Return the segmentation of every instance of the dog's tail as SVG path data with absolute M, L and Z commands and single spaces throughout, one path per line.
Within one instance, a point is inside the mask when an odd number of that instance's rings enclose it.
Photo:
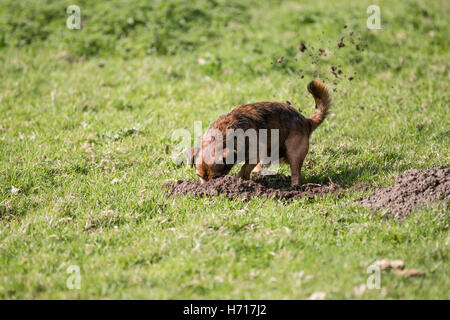
M 308 118 L 311 121 L 312 129 L 311 131 L 315 130 L 323 121 L 329 113 L 331 105 L 331 100 L 328 89 L 324 83 L 320 81 L 314 80 L 309 83 L 307 87 L 308 91 L 312 94 L 315 100 L 316 106 L 315 113 Z

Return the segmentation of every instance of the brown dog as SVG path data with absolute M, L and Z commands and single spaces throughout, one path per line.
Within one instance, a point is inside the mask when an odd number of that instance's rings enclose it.
M 238 160 L 237 135 L 229 135 L 230 129 L 235 130 L 241 129 L 245 132 L 256 132 L 257 146 L 255 147 L 255 141 L 251 142 L 250 135 L 245 135 L 245 151 L 243 156 L 244 164 L 237 176 L 244 179 L 250 179 L 250 175 L 253 169 L 260 170 L 261 166 L 260 148 L 267 148 L 266 153 L 272 155 L 272 151 L 278 149 L 278 158 L 290 164 L 292 186 L 300 185 L 301 178 L 301 169 L 309 147 L 309 139 L 312 132 L 318 127 L 328 114 L 331 103 L 330 96 L 325 84 L 319 81 L 311 81 L 308 86 L 308 90 L 314 97 L 316 105 L 316 112 L 307 119 L 288 103 L 272 102 L 268 101 L 238 106 L 229 113 L 220 117 L 213 123 L 202 137 L 200 147 L 196 147 L 189 150 L 191 168 L 195 165 L 197 174 L 203 183 L 207 181 L 227 174 Z M 278 137 L 276 149 L 271 137 L 274 133 L 276 128 Z M 264 144 L 259 144 L 262 139 L 261 132 L 267 132 L 267 137 Z M 252 156 L 250 150 L 253 146 L 258 152 Z

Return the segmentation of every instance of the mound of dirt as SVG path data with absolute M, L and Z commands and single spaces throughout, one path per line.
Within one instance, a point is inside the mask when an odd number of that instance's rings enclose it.
M 197 180 L 179 181 L 163 185 L 169 190 L 170 196 L 178 195 L 211 196 L 224 196 L 230 199 L 238 199 L 245 200 L 258 197 L 274 198 L 287 201 L 306 197 L 311 198 L 324 196 L 330 194 L 340 196 L 345 192 L 367 191 L 371 184 L 358 183 L 348 189 L 336 184 L 323 185 L 311 183 L 304 184 L 295 189 L 291 189 L 289 176 L 280 175 L 259 177 L 254 180 L 244 180 L 227 175 L 223 177 L 209 181 L 204 184 Z M 412 211 L 433 201 L 440 200 L 448 201 L 450 190 L 450 168 L 438 167 L 425 170 L 409 170 L 398 177 L 393 185 L 375 190 L 370 196 L 359 200 L 360 204 L 370 210 L 385 210 L 390 215 L 401 221 Z
M 170 190 L 170 196 L 182 194 L 188 194 L 196 196 L 214 196 L 221 195 L 231 199 L 238 199 L 245 200 L 261 196 L 278 199 L 291 200 L 305 197 L 313 198 L 316 196 L 323 196 L 329 194 L 339 194 L 343 189 L 339 186 L 334 184 L 324 185 L 307 183 L 293 190 L 290 186 L 290 177 L 279 175 L 274 176 L 266 176 L 258 178 L 254 181 L 250 180 L 244 180 L 230 176 L 226 176 L 211 180 L 202 185 L 199 181 L 178 181 L 164 186 Z
M 377 189 L 373 194 L 368 197 L 361 200 L 360 203 L 365 207 L 372 210 L 383 210 L 387 209 L 387 213 L 401 221 L 412 211 L 417 208 L 425 206 L 432 201 L 441 200 L 448 201 L 450 190 L 450 168 L 437 167 L 425 170 L 418 170 L 414 169 L 406 171 L 402 175 L 398 176 L 394 184 L 386 188 Z

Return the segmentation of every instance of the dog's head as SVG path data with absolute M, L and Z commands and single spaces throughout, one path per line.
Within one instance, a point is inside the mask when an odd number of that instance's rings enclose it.
M 223 148 L 223 142 L 217 141 L 212 137 L 208 139 L 202 139 L 201 147 L 195 147 L 188 150 L 191 168 L 195 166 L 197 176 L 200 178 L 201 183 L 205 183 L 206 181 L 226 175 L 230 171 L 234 164 L 227 164 L 226 160 L 232 151 Z

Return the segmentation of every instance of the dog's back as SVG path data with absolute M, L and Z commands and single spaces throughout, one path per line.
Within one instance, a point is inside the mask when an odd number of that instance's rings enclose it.
M 227 129 L 241 129 L 245 131 L 249 129 L 280 129 L 280 140 L 286 139 L 290 131 L 296 129 L 304 130 L 303 134 L 308 134 L 311 130 L 311 124 L 306 118 L 290 105 L 286 103 L 267 101 L 238 106 L 229 113 L 218 118 L 215 122 L 211 124 L 210 129 L 218 129 L 225 135 Z

